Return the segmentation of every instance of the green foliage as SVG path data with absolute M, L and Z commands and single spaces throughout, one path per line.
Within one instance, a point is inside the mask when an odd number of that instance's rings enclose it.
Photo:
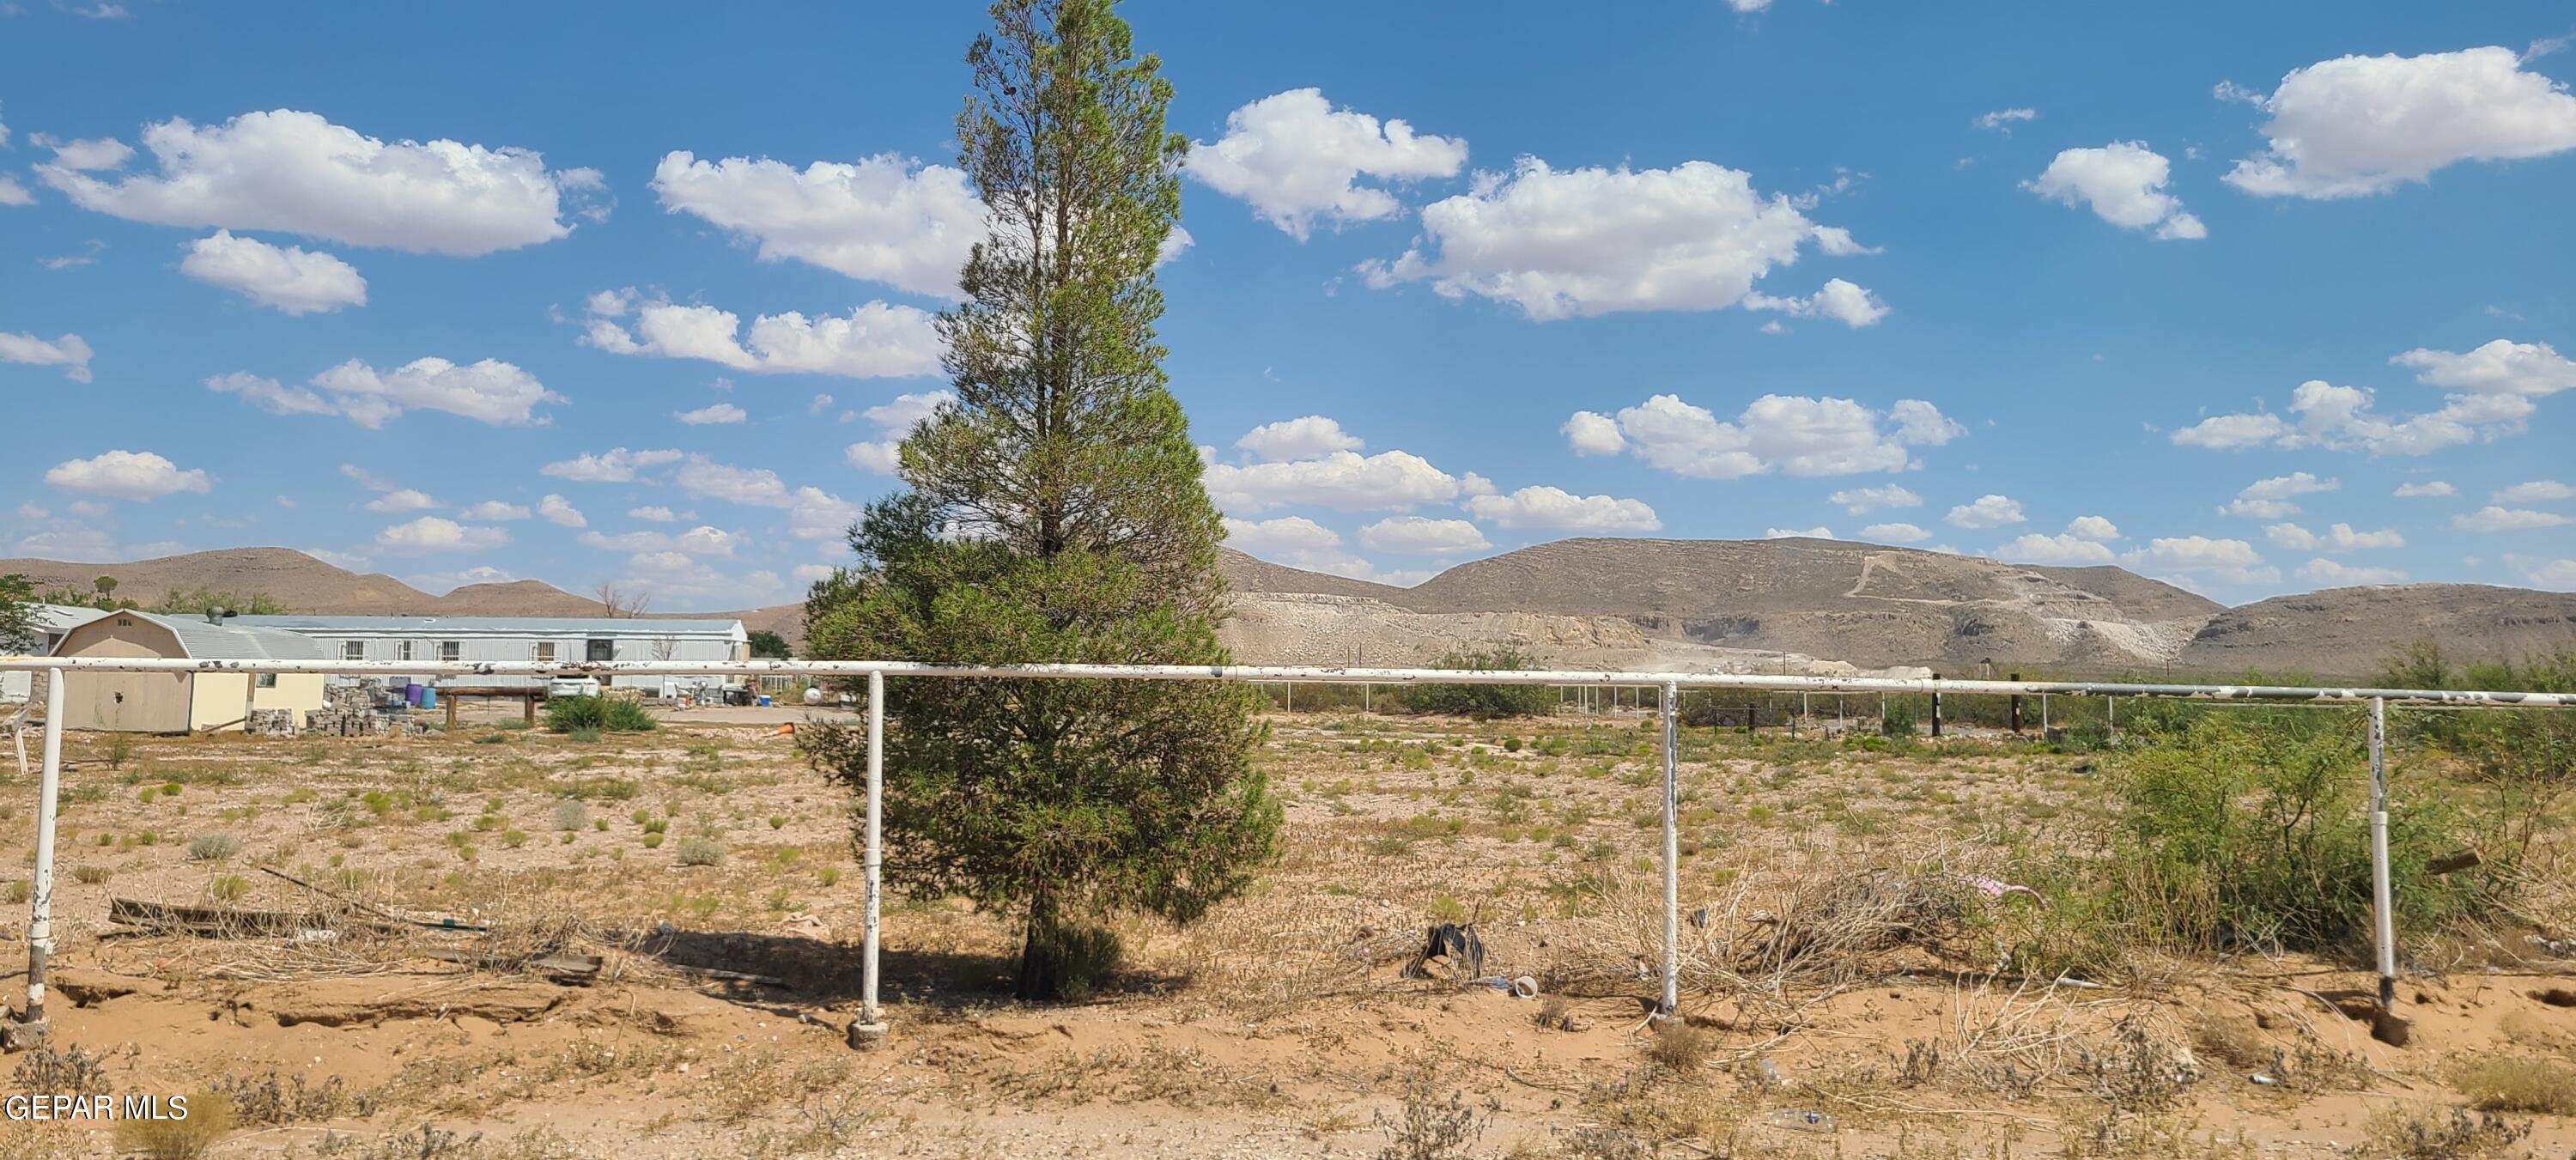
M 1415 712 L 1459 715 L 1485 719 L 1544 715 L 1552 712 L 1559 698 L 1557 691 L 1542 685 L 1434 684 L 1407 689 L 1404 704 Z M 1525 671 L 1540 667 L 1529 654 L 1509 647 L 1486 650 L 1455 651 L 1438 658 L 1429 667 L 1452 670 Z
M 788 643 L 781 634 L 768 630 L 753 630 L 748 633 L 748 652 L 752 658 L 786 659 L 791 655 Z
M 1902 698 L 1890 698 L 1881 716 L 1880 729 L 1882 736 L 1908 738 L 1915 736 L 1917 729 L 1917 716 L 1910 699 Z
M 204 615 L 209 609 L 219 608 L 241 615 L 288 615 L 294 610 L 264 592 L 227 590 L 208 588 L 175 588 L 143 610 L 159 614 L 178 615 Z
M 1123 942 L 1113 930 L 1095 923 L 1062 921 L 1031 928 L 1027 938 L 1032 945 L 1030 953 L 1055 962 L 1058 979 L 1058 993 L 1065 999 L 1079 1001 L 1089 998 L 1120 966 L 1123 960 Z
M 2325 952 L 2354 951 L 2370 945 L 2372 914 L 2366 763 L 2359 714 L 2311 714 L 2270 719 L 2206 717 L 2170 743 L 2126 752 L 2107 767 L 2120 813 L 2114 887 L 2143 935 L 2171 944 L 2213 948 L 2248 944 Z M 2434 877 L 2423 870 L 2429 860 L 2473 844 L 2470 820 L 2447 788 L 2403 775 L 2402 763 L 2392 771 L 2389 836 L 2396 921 L 2400 929 L 2427 930 L 2476 915 L 2501 896 L 2509 867 L 2494 861 L 2473 871 Z
M 962 162 L 988 206 L 988 231 L 960 275 L 965 301 L 939 319 L 955 396 L 901 442 L 898 473 L 909 490 L 872 506 L 849 537 L 860 564 L 814 585 L 807 602 L 808 651 L 816 657 L 957 661 L 1224 664 L 1215 629 L 1228 608 L 1215 563 L 1222 532 L 1183 413 L 1167 389 L 1154 324 L 1164 309 L 1153 262 L 1178 219 L 1183 138 L 1164 129 L 1172 88 L 1104 0 L 1000 0 L 968 56 L 975 86 L 957 126 Z M 1275 851 L 1281 809 L 1250 760 L 1260 737 L 1253 689 L 1209 682 L 918 680 L 889 683 L 884 823 L 889 865 L 917 891 L 1022 911 L 1028 932 L 1017 987 L 1023 998 L 1059 997 L 1073 976 L 1060 929 L 1115 910 L 1143 910 L 1186 923 L 1244 887 Z M 864 738 L 828 726 L 798 734 L 811 761 L 855 789 L 864 780 Z
M 23 574 L 0 575 L 0 654 L 26 654 L 34 652 L 43 640 L 33 615 L 35 599 L 30 580 Z
M 637 732 L 654 730 L 659 724 L 649 711 L 637 701 L 602 696 L 549 698 L 546 709 L 546 729 L 558 733 Z

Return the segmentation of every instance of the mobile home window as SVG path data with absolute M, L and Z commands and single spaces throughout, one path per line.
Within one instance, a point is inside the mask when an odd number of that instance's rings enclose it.
M 443 641 L 438 644 L 438 658 L 440 662 L 455 662 L 461 660 L 461 642 L 455 641 Z
M 613 638 L 589 638 L 586 643 L 586 660 L 592 662 L 609 662 L 615 660 L 615 643 Z
M 398 660 L 406 662 L 417 660 L 415 649 L 416 642 L 409 640 L 403 640 L 398 643 Z
M 256 675 L 256 687 L 261 688 L 277 688 L 278 673 L 261 673 Z
M 364 643 L 360 641 L 344 641 L 340 648 L 340 659 L 347 661 L 363 661 L 365 657 Z
M 556 661 L 556 644 L 552 642 L 538 642 L 533 647 L 532 659 L 535 663 L 550 664 Z

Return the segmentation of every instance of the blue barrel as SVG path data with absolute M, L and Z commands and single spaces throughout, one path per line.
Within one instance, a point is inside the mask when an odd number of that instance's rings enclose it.
M 433 686 L 421 686 L 418 705 L 424 709 L 436 708 L 437 704 L 437 697 Z

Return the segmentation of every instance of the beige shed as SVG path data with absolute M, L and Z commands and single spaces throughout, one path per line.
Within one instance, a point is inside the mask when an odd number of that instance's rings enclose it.
M 76 672 L 67 674 L 65 726 L 74 729 L 161 733 L 238 731 L 244 727 L 247 708 L 297 710 L 296 722 L 326 706 L 322 674 L 164 673 Z M 308 638 L 280 631 L 212 623 L 201 618 L 120 611 L 76 627 L 55 647 L 54 655 L 66 657 L 134 657 L 215 660 L 322 660 L 324 649 Z

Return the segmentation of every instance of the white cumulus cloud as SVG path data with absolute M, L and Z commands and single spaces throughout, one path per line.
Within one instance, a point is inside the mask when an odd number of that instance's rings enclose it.
M 394 488 L 363 504 L 366 510 L 382 513 L 397 513 L 427 510 L 444 506 L 442 502 L 425 492 L 410 488 Z
M 1919 495 L 1901 486 L 1890 485 L 1835 491 L 1828 498 L 1831 502 L 1843 506 L 1848 514 L 1859 515 L 1875 510 L 1919 506 L 1924 502 Z
M 2569 516 L 2529 509 L 2511 509 L 2491 505 L 2472 513 L 2454 516 L 2450 522 L 2452 527 L 2465 531 L 2485 533 L 2528 530 L 2566 525 L 2573 522 Z
M 915 307 L 874 301 L 854 307 L 848 315 L 811 318 L 796 311 L 755 317 L 745 335 L 738 315 L 715 307 L 656 301 L 638 302 L 632 288 L 592 295 L 582 343 L 616 354 L 703 360 L 752 373 L 814 373 L 856 378 L 917 376 L 937 370 L 943 348 L 930 314 Z M 632 325 L 625 321 L 631 305 Z
M 2224 180 L 2249 194 L 2325 199 L 2381 194 L 2461 161 L 2503 161 L 2543 157 L 2576 148 L 2576 101 L 2565 85 L 2525 68 L 2521 54 L 2501 46 L 2411 56 L 2346 56 L 2295 69 L 2266 97 L 2253 98 L 2269 118 L 2261 130 L 2268 139 L 2266 151 L 2240 159 Z
M 237 372 L 208 379 L 205 386 L 217 392 L 236 394 L 274 414 L 337 414 L 372 430 L 409 410 L 436 410 L 499 426 L 540 425 L 550 420 L 535 413 L 542 402 L 568 402 L 515 364 L 489 359 L 463 366 L 434 356 L 382 371 L 354 359 L 313 376 L 309 388 L 284 386 L 272 380 Z
M 2267 541 L 2274 546 L 2297 551 L 2321 551 L 2335 553 L 2367 549 L 2403 548 L 2405 542 L 2401 533 L 2394 529 L 2365 532 L 2357 531 L 2347 523 L 2335 523 L 2322 536 L 2300 525 L 2285 522 L 2269 525 L 2265 530 Z
M 1579 496 L 1552 486 L 1531 486 L 1503 495 L 1471 496 L 1463 505 L 1474 518 L 1506 528 L 1541 528 L 1607 531 L 1647 532 L 1661 529 L 1661 523 L 1653 509 L 1640 500 L 1603 495 Z
M 2499 503 L 2551 502 L 2576 498 L 2576 487 L 2554 480 L 2535 480 L 2496 490 L 2490 498 Z
M 156 453 L 121 450 L 110 450 L 88 459 L 74 459 L 57 464 L 45 473 L 45 483 L 61 490 L 144 502 L 180 492 L 209 493 L 213 480 L 203 469 L 180 469 L 172 461 Z
M 103 178 L 61 163 L 36 167 L 41 178 L 84 208 L 126 219 L 162 225 L 279 231 L 349 244 L 455 256 L 473 256 L 551 241 L 572 232 L 561 219 L 568 193 L 589 187 L 587 171 L 549 172 L 537 152 L 438 140 L 387 144 L 308 112 L 280 110 L 244 114 L 220 125 L 198 126 L 180 118 L 149 125 L 141 137 L 160 172 Z
M 1360 528 L 1359 537 L 1363 546 L 1379 551 L 1418 555 L 1448 555 L 1488 549 L 1492 546 L 1481 531 L 1466 520 L 1402 516 L 1386 518 Z
M 2327 558 L 2319 557 L 2310 560 L 2295 571 L 2305 581 L 2323 586 L 2375 585 L 2401 583 L 2408 579 L 2405 572 L 2396 568 L 2347 565 Z
M 2146 547 L 2127 552 L 2120 558 L 2126 566 L 2158 578 L 2207 581 L 2230 585 L 2271 584 L 2280 580 L 2278 569 L 2265 564 L 2260 554 L 2246 541 L 2235 539 L 2216 539 L 2195 535 L 2184 537 L 2152 539 Z
M 1896 544 L 1911 544 L 1930 539 L 1932 534 L 1919 526 L 1910 523 L 1895 522 L 1874 524 L 1863 527 L 1859 533 L 1861 540 Z
M 675 413 L 674 418 L 684 425 L 720 425 L 739 424 L 747 421 L 747 411 L 732 403 L 718 403 L 701 408 Z
M 2259 480 L 2241 489 L 2234 500 L 2218 509 L 2221 514 L 2256 519 L 2277 519 L 2297 513 L 2300 509 L 2293 499 L 2298 496 L 2334 491 L 2340 487 L 2340 480 L 2331 478 L 2322 479 L 2305 471 Z
M 587 526 L 586 517 L 566 498 L 558 494 L 548 494 L 542 497 L 536 509 L 537 516 L 559 526 L 578 528 Z
M 421 554 L 494 549 L 510 543 L 509 533 L 499 528 L 465 525 L 441 517 L 425 516 L 409 522 L 390 526 L 378 532 L 374 542 L 378 551 L 394 554 Z
M 357 270 L 333 255 L 290 246 L 282 248 L 220 229 L 215 235 L 189 243 L 179 269 L 187 277 L 236 292 L 259 305 L 270 306 L 290 315 L 337 311 L 346 306 L 364 306 L 368 284 Z
M 37 338 L 33 334 L 0 332 L 0 362 L 64 367 L 66 377 L 81 384 L 93 381 L 89 365 L 94 351 L 77 335 L 68 333 L 50 341 Z
M 736 157 L 706 162 L 685 151 L 666 154 L 650 184 L 667 211 L 695 215 L 755 245 L 762 261 L 796 260 L 925 296 L 957 298 L 957 277 L 973 245 L 984 238 L 985 209 L 960 170 L 938 165 L 918 165 L 894 153 L 869 157 L 855 163 L 814 162 L 801 171 L 776 160 Z
M 1303 241 L 1318 218 L 1338 223 L 1385 219 L 1401 212 L 1401 205 L 1387 189 L 1361 182 L 1363 178 L 1396 184 L 1457 174 L 1467 159 L 1464 141 L 1415 132 L 1407 122 L 1332 107 L 1317 88 L 1284 91 L 1246 104 L 1227 115 L 1226 134 L 1214 143 L 1198 143 L 1188 155 L 1187 173 L 1215 190 L 1247 202 L 1262 219 Z
M 1471 491 L 1473 477 L 1452 476 L 1416 455 L 1398 449 L 1367 456 L 1351 451 L 1338 451 L 1306 460 L 1267 462 L 1244 465 L 1208 464 L 1203 478 L 1211 498 L 1222 510 L 1251 512 L 1289 504 L 1307 504 L 1341 511 L 1408 510 L 1421 504 L 1450 502 Z
M 540 474 L 580 482 L 598 482 L 617 483 L 632 482 L 640 471 L 676 463 L 685 457 L 683 452 L 673 449 L 651 449 L 638 451 L 618 447 L 602 453 L 586 453 L 569 460 L 550 462 L 540 467 Z
M 1363 441 L 1345 432 L 1336 420 L 1318 415 L 1307 416 L 1265 424 L 1254 428 L 1235 442 L 1235 446 L 1267 461 L 1310 459 L 1335 452 L 1362 450 Z
M 1973 529 L 1991 529 L 2027 521 L 2020 502 L 1999 494 L 1987 494 L 1969 503 L 1952 507 L 1944 517 L 1945 522 L 1957 527 Z
M 2061 151 L 2043 173 L 2023 185 L 2037 195 L 2069 205 L 2086 205 L 2105 222 L 2129 229 L 2153 229 L 2160 239 L 2199 239 L 2208 236 L 2201 220 L 2184 210 L 2181 200 L 2166 191 L 2171 170 L 2167 158 L 2137 141 L 2116 141 L 2102 147 L 2072 148 Z
M 1796 476 L 1823 476 L 1905 470 L 1913 463 L 1909 446 L 1944 444 L 1965 430 L 1920 400 L 1902 400 L 1886 415 L 1849 399 L 1764 395 L 1730 421 L 1719 421 L 1713 412 L 1665 393 L 1610 416 L 1578 411 L 1565 430 L 1582 432 L 1596 449 L 1615 446 L 1607 435 L 1618 435 L 1615 445 L 1659 468 L 1691 478 L 1729 479 L 1777 471 Z
M 1365 262 L 1359 270 L 1373 287 L 1424 280 L 1445 297 L 1477 296 L 1515 305 L 1529 318 L 1547 320 L 1628 311 L 1721 309 L 1743 303 L 1766 273 L 1796 261 L 1803 246 L 1824 243 L 1795 198 L 1757 193 L 1748 173 L 1696 160 L 1667 169 L 1555 168 L 1525 156 L 1509 175 L 1479 174 L 1469 192 L 1430 204 L 1420 214 L 1426 243 L 1390 262 Z
M 1222 520 L 1228 544 L 1242 551 L 1264 556 L 1316 551 L 1338 547 L 1342 541 L 1338 534 L 1305 517 L 1289 516 L 1252 522 L 1227 516 Z
M 2394 490 L 2393 495 L 2400 498 L 2429 497 L 2449 497 L 2457 494 L 2456 487 L 2444 481 L 2429 481 L 2420 483 L 2412 482 L 2402 484 Z

